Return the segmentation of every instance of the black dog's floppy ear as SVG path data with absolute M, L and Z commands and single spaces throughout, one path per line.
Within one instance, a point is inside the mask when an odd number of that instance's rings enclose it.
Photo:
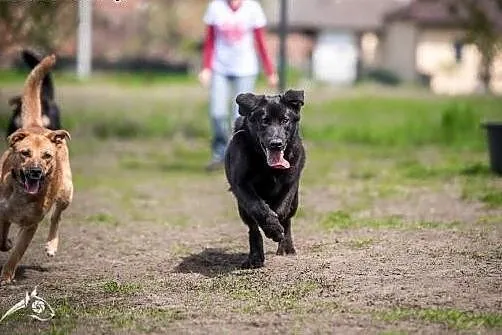
M 265 96 L 261 95 L 256 95 L 252 93 L 240 93 L 236 98 L 236 103 L 238 104 L 239 108 L 238 112 L 242 116 L 249 116 L 263 98 Z
M 304 91 L 302 90 L 289 90 L 284 93 L 283 98 L 284 103 L 289 105 L 298 110 L 304 105 Z

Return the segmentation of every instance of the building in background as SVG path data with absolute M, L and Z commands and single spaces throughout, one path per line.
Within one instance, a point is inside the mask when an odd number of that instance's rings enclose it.
M 480 54 L 474 45 L 467 45 L 462 42 L 465 32 L 457 19 L 443 2 L 431 0 L 414 0 L 408 5 L 388 13 L 385 18 L 385 39 L 383 45 L 383 65 L 386 69 L 390 70 L 406 81 L 415 81 L 425 78 L 434 92 L 445 94 L 464 94 L 476 92 L 481 85 L 479 80 Z M 493 67 L 491 85 L 492 91 L 502 93 L 502 52 L 497 58 Z M 502 16 L 498 20 L 502 23 Z
M 384 17 L 387 12 L 398 9 L 408 4 L 409 0 L 295 0 L 289 2 L 289 21 L 290 33 L 287 43 L 289 64 L 309 72 L 314 79 L 340 84 L 352 84 L 366 69 L 377 68 L 382 64 L 382 38 L 384 23 Z M 273 51 L 278 49 L 278 37 L 276 33 L 279 22 L 279 9 L 280 1 L 274 0 L 267 0 L 263 2 L 270 22 L 269 26 L 271 31 L 270 43 Z

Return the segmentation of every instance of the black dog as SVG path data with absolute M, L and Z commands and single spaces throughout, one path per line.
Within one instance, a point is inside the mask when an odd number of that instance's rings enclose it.
M 298 123 L 300 119 L 300 110 L 304 103 L 304 91 L 289 90 L 282 95 L 268 96 L 249 93 L 238 95 L 236 99 L 240 116 L 235 123 L 233 136 L 228 146 L 225 159 L 225 171 L 230 187 L 237 200 L 240 217 L 249 228 L 250 253 L 247 261 L 242 264 L 242 268 L 258 268 L 263 266 L 265 260 L 262 237 L 259 228 L 263 229 L 264 235 L 278 243 L 277 255 L 296 254 L 291 235 L 291 218 L 295 215 L 298 205 L 298 191 L 300 175 L 305 163 L 305 152 L 298 131 Z
M 49 73 L 43 79 L 40 97 L 41 98 L 42 114 L 44 127 L 54 130 L 61 129 L 60 115 L 60 111 L 54 99 L 54 87 L 51 74 Z M 21 127 L 21 110 L 22 103 L 20 95 L 10 99 L 9 103 L 13 108 L 13 113 L 8 124 L 7 135 L 8 136 Z M 40 58 L 29 51 L 23 49 L 22 54 L 23 61 L 32 69 L 40 62 Z

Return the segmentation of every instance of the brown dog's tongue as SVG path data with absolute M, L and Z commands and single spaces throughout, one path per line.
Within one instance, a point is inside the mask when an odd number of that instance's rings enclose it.
M 286 169 L 290 168 L 290 163 L 286 160 L 284 158 L 284 151 L 280 150 L 266 150 L 267 158 L 267 163 L 270 167 L 280 169 Z
M 38 193 L 40 183 L 39 180 L 26 180 L 24 184 L 25 191 L 30 194 L 34 194 Z

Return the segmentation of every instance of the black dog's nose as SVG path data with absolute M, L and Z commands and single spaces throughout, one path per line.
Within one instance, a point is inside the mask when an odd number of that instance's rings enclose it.
M 27 175 L 30 179 L 34 179 L 36 180 L 41 179 L 43 172 L 43 170 L 39 167 L 32 167 L 27 171 Z
M 274 139 L 270 141 L 269 146 L 270 149 L 281 149 L 283 146 L 283 141 L 280 139 Z

